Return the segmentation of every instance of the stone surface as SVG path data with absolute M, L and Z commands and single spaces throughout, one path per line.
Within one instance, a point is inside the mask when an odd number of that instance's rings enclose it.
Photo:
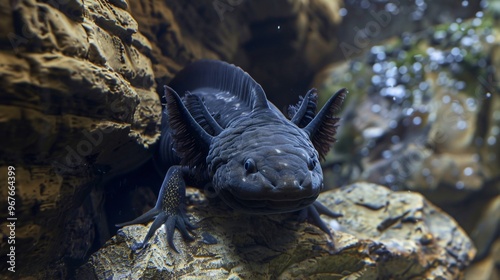
M 167 246 L 164 227 L 159 230 L 145 249 L 134 252 L 129 248 L 133 243 L 142 241 L 149 226 L 135 225 L 123 228 L 97 252 L 92 255 L 87 263 L 77 271 L 77 279 L 131 278 L 166 279 L 230 279 L 386 279 L 390 277 L 405 279 L 416 277 L 420 279 L 453 279 L 461 277 L 466 266 L 475 255 L 475 250 L 470 240 L 456 222 L 417 193 L 407 192 L 393 192 L 384 187 L 366 183 L 359 183 L 322 194 L 319 199 L 326 206 L 344 216 L 335 220 L 323 217 L 334 230 L 334 247 L 329 243 L 328 236 L 316 227 L 306 223 L 300 224 L 295 221 L 297 217 L 291 214 L 264 216 L 255 216 L 236 213 L 221 203 L 208 203 L 200 192 L 189 188 L 188 195 L 190 205 L 188 211 L 200 227 L 195 230 L 196 240 L 185 244 L 179 233 L 175 234 L 174 241 L 181 254 L 175 253 Z
M 94 242 L 96 226 L 92 217 L 100 212 L 99 208 L 93 208 L 88 198 L 94 184 L 106 176 L 115 176 L 136 167 L 150 157 L 149 146 L 157 140 L 161 106 L 156 90 L 152 65 L 145 55 L 150 45 L 138 32 L 137 23 L 126 9 L 105 1 L 47 1 L 24 0 L 20 1 L 2 1 L 0 53 L 0 130 L 4 136 L 0 140 L 0 180 L 7 182 L 7 166 L 14 166 L 16 174 L 16 198 L 15 216 L 18 220 L 16 235 L 17 276 L 34 276 L 38 278 L 58 278 L 67 273 L 66 261 L 83 259 Z M 1 211 L 1 233 L 4 238 L 9 234 L 6 224 L 7 211 Z M 0 245 L 1 261 L 5 263 L 9 245 L 3 241 Z M 1 187 L 0 197 L 7 198 L 7 188 Z M 6 276 L 7 266 L 2 266 L 2 275 Z

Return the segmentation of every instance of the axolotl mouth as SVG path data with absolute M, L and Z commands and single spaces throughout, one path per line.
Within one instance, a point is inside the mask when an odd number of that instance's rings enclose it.
M 311 205 L 316 199 L 318 195 L 314 195 L 310 197 L 306 197 L 299 199 L 284 199 L 276 200 L 267 198 L 257 199 L 243 199 L 234 195 L 229 191 L 225 190 L 221 190 L 219 194 L 223 201 L 227 204 L 232 208 L 246 213 L 255 214 L 273 214 L 289 212 L 293 212 L 307 207 Z
M 256 214 L 267 214 L 289 212 L 300 210 L 312 204 L 318 196 L 323 186 L 322 181 L 322 172 L 318 165 L 310 170 L 306 167 L 301 169 L 294 166 L 297 165 L 307 165 L 302 161 L 295 161 L 292 163 L 288 164 L 290 168 L 283 170 L 275 168 L 264 167 L 258 170 L 253 170 L 239 177 L 232 176 L 227 185 L 218 188 L 217 191 L 222 200 L 232 208 L 244 212 Z

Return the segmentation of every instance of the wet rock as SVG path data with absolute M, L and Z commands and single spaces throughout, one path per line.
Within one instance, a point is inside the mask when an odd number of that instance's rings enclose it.
M 200 227 L 195 230 L 196 240 L 186 244 L 177 232 L 173 241 L 180 250 L 179 255 L 167 247 L 164 228 L 159 230 L 145 249 L 134 252 L 129 248 L 136 242 L 142 242 L 149 226 L 135 225 L 123 228 L 97 252 L 92 255 L 88 262 L 77 271 L 77 279 L 112 278 L 126 277 L 159 279 L 172 278 L 181 279 L 210 277 L 215 279 L 240 278 L 271 278 L 280 279 L 346 277 L 364 278 L 368 279 L 393 277 L 400 278 L 460 278 L 465 267 L 474 256 L 475 250 L 471 242 L 462 229 L 447 215 L 427 201 L 420 194 L 409 192 L 393 192 L 384 187 L 367 183 L 359 183 L 322 194 L 319 200 L 331 209 L 342 214 L 342 218 L 334 219 L 323 217 L 334 230 L 333 246 L 329 242 L 327 235 L 308 223 L 298 224 L 292 214 L 261 216 L 246 215 L 231 211 L 221 203 L 207 204 L 204 197 L 197 190 L 189 189 L 190 205 L 188 211 Z
M 19 222 L 16 228 L 16 277 L 28 276 L 51 279 L 65 277 L 68 270 L 64 262 L 83 259 L 94 242 L 96 226 L 93 219 L 100 211 L 97 197 L 95 208 L 87 198 L 94 185 L 104 176 L 114 176 L 135 168 L 151 156 L 147 148 L 155 142 L 159 135 L 160 102 L 156 92 L 152 66 L 144 51 L 148 43 L 139 36 L 137 23 L 126 10 L 104 1 L 46 1 L 24 0 L 12 2 L 2 2 L 0 61 L 0 116 L 0 130 L 4 136 L 0 141 L 0 180 L 7 182 L 7 166 L 14 166 L 16 175 L 15 216 Z M 0 244 L 1 259 L 4 263 L 10 245 L 5 242 Z M 2 229 L 6 229 L 6 211 L 1 211 Z M 0 195 L 7 198 L 7 188 L 1 188 Z M 2 266 L 2 275 L 6 273 L 7 266 Z M 9 233 L 2 230 L 2 236 L 6 237 Z

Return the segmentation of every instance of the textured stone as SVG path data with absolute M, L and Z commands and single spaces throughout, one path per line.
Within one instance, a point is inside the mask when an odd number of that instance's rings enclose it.
M 88 198 L 92 186 L 105 176 L 115 176 L 138 166 L 150 157 L 149 146 L 157 140 L 161 108 L 155 85 L 152 65 L 147 55 L 149 44 L 137 31 L 137 23 L 127 11 L 105 1 L 46 1 L 24 0 L 14 2 L 2 1 L 0 64 L 0 130 L 4 136 L 0 141 L 1 182 L 7 182 L 6 166 L 16 167 L 16 216 L 19 222 L 16 231 L 17 276 L 31 275 L 38 278 L 58 278 L 67 274 L 66 261 L 83 259 L 94 242 L 95 225 L 91 216 L 99 215 L 99 209 L 91 207 Z M 1 260 L 5 262 L 8 244 L 4 242 L 0 244 Z M 4 210 L 1 216 L 2 236 L 7 236 Z M 7 197 L 7 188 L 0 188 L 1 197 Z M 8 268 L 3 265 L 2 275 Z
M 185 244 L 179 233 L 175 234 L 174 241 L 181 254 L 174 253 L 167 245 L 164 227 L 159 230 L 145 249 L 134 252 L 129 248 L 135 243 L 142 241 L 149 226 L 135 225 L 123 228 L 97 252 L 92 255 L 88 262 L 77 271 L 77 279 L 129 278 L 168 279 L 204 279 L 208 277 L 216 279 L 320 279 L 340 277 L 366 279 L 394 277 L 400 279 L 412 278 L 429 279 L 441 278 L 446 279 L 461 278 L 464 268 L 474 256 L 475 250 L 471 242 L 462 229 L 449 217 L 416 193 L 406 192 L 393 192 L 384 187 L 372 184 L 360 183 L 322 194 L 319 200 L 326 206 L 344 216 L 335 220 L 323 217 L 334 230 L 333 247 L 325 233 L 310 224 L 298 224 L 292 214 L 261 216 L 240 214 L 226 208 L 222 203 L 208 204 L 199 191 L 191 189 L 187 192 L 190 204 L 188 211 L 200 227 L 195 230 L 196 240 Z

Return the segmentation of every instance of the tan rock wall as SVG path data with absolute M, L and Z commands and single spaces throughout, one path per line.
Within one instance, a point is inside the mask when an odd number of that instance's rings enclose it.
M 77 210 L 101 177 L 119 174 L 133 168 L 151 156 L 148 147 L 157 140 L 161 106 L 156 90 L 152 65 L 147 55 L 151 48 L 148 41 L 138 32 L 138 25 L 127 10 L 127 4 L 123 2 L 113 4 L 106 1 L 46 1 L 25 0 L 17 2 L 1 1 L 0 82 L 0 130 L 3 134 L 0 143 L 1 182 L 7 182 L 7 166 L 15 166 L 16 174 L 15 216 L 18 220 L 16 231 L 17 268 L 19 275 L 32 273 L 48 268 L 45 277 L 64 275 L 63 256 L 74 256 L 76 248 L 85 254 L 93 241 L 93 228 L 91 216 L 96 211 L 84 207 Z M 7 237 L 6 211 L 0 211 L 2 234 Z M 8 243 L 1 243 L 0 250 L 3 262 L 9 248 Z M 81 212 L 85 224 L 78 224 L 76 212 Z M 7 189 L 2 186 L 0 194 L 2 198 L 7 197 Z M 88 232 L 77 237 L 70 232 L 71 227 L 76 232 Z

